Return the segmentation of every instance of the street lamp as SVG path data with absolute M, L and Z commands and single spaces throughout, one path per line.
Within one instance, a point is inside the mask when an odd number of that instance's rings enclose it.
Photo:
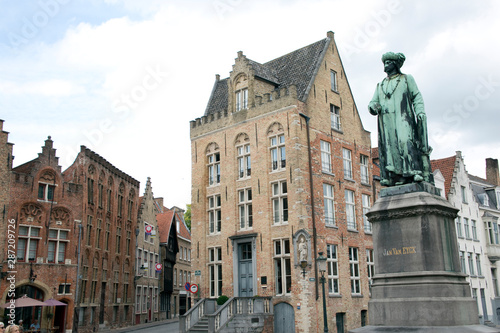
M 319 256 L 317 259 L 318 266 L 320 273 L 321 271 L 321 276 L 320 281 L 322 285 L 323 301 L 323 306 L 324 328 L 324 332 L 328 333 L 327 312 L 326 304 L 325 289 L 325 284 L 326 280 L 324 276 L 324 275 L 326 271 L 326 264 L 327 258 L 323 256 L 323 252 L 318 252 Z
M 305 268 L 306 269 L 308 263 L 307 260 L 301 260 L 300 263 L 300 265 L 302 269 L 303 278 L 305 279 L 306 272 Z

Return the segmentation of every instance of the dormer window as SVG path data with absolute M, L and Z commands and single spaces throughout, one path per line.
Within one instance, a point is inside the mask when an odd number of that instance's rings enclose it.
M 242 89 L 236 92 L 236 111 L 244 110 L 248 108 L 248 89 L 246 88 L 244 89 Z
M 55 187 L 56 186 L 42 183 L 39 183 L 38 195 L 38 199 L 40 200 L 49 201 L 53 201 L 54 199 L 54 195 Z

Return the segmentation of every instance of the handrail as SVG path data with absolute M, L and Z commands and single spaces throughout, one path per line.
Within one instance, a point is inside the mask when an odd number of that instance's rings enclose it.
M 268 297 L 233 297 L 231 298 L 215 312 L 211 314 L 206 314 L 208 321 L 208 328 L 209 332 L 218 332 L 236 315 L 261 314 L 273 314 L 272 297 Z
M 204 311 L 204 307 L 205 299 L 201 299 L 190 309 L 184 314 L 179 316 L 179 328 L 181 333 L 184 333 L 189 331 L 189 329 L 195 325 L 202 316 L 203 318 Z

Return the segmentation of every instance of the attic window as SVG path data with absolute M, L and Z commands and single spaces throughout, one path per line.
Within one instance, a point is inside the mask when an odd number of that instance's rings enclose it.
M 249 89 L 245 88 L 238 91 L 236 91 L 235 102 L 236 100 L 236 111 L 238 111 L 248 109 L 248 90 Z
M 482 205 L 487 206 L 489 206 L 489 199 L 487 194 L 485 193 L 481 193 L 478 195 L 480 199 Z

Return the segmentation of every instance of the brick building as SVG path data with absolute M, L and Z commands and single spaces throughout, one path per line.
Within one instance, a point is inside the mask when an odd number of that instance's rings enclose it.
M 83 146 L 74 162 L 63 174 L 64 181 L 77 188 L 82 192 L 79 213 L 81 217 L 82 235 L 80 254 L 80 280 L 77 303 L 78 311 L 78 324 L 80 332 L 91 332 L 106 328 L 124 327 L 132 325 L 134 316 L 134 272 L 136 235 L 139 195 L 139 182 L 114 166 L 99 155 Z
M 363 128 L 332 33 L 328 32 L 327 38 L 263 64 L 250 60 L 240 51 L 229 77 L 224 79 L 217 76 L 204 116 L 191 122 L 192 162 L 192 214 L 193 270 L 202 271 L 198 278 L 201 298 L 216 298 L 221 295 L 234 296 L 273 296 L 275 325 L 285 322 L 296 332 L 323 332 L 323 319 L 320 278 L 316 258 L 321 250 L 327 257 L 327 289 L 328 324 L 331 331 L 343 332 L 366 324 L 369 295 L 369 278 L 373 273 L 371 226 L 363 215 L 372 204 L 370 133 Z M 304 278 L 300 262 L 307 263 Z
M 155 267 L 157 263 L 160 263 L 159 255 L 160 251 L 157 222 L 156 218 L 157 212 L 155 199 L 154 201 L 150 177 L 148 177 L 146 184 L 144 195 L 140 198 L 140 203 L 138 217 L 136 245 L 135 278 L 135 324 L 137 324 L 154 321 L 161 319 L 158 306 L 159 288 L 159 273 L 157 273 Z
M 7 235 L 7 214 L 9 206 L 9 196 L 10 186 L 13 155 L 12 156 L 13 148 L 13 144 L 8 142 L 8 132 L 4 131 L 3 128 L 4 120 L 0 120 L 0 234 Z M 5 253 L 7 237 L 2 237 L 0 240 L 0 248 L 2 249 L 0 252 L 0 271 L 3 271 L 3 265 L 5 258 Z
M 68 306 L 27 308 L 16 308 L 16 323 L 22 318 L 26 329 L 33 320 L 38 320 L 42 327 L 57 327 L 56 332 L 65 332 L 65 329 L 71 330 L 73 322 L 74 299 L 76 291 L 78 230 L 82 215 L 82 186 L 64 181 L 52 141 L 49 136 L 37 158 L 12 169 L 10 175 L 10 202 L 7 216 L 16 226 L 15 234 L 16 238 L 15 248 L 16 260 L 15 267 L 8 270 L 15 271 L 15 298 L 25 295 L 43 301 L 53 298 L 67 304 Z M 1 283 L 0 294 L 4 303 L 8 298 L 8 283 Z
M 191 236 L 183 218 L 183 211 L 175 207 L 171 209 L 164 207 L 162 200 L 158 202 L 158 206 L 162 208 L 161 213 L 157 215 L 160 238 L 161 252 L 161 258 L 163 267 L 162 278 L 162 288 L 160 294 L 161 311 L 165 313 L 165 317 L 169 319 L 178 317 L 186 312 L 191 306 L 191 294 L 183 287 L 187 282 L 191 282 L 192 271 L 191 270 Z

